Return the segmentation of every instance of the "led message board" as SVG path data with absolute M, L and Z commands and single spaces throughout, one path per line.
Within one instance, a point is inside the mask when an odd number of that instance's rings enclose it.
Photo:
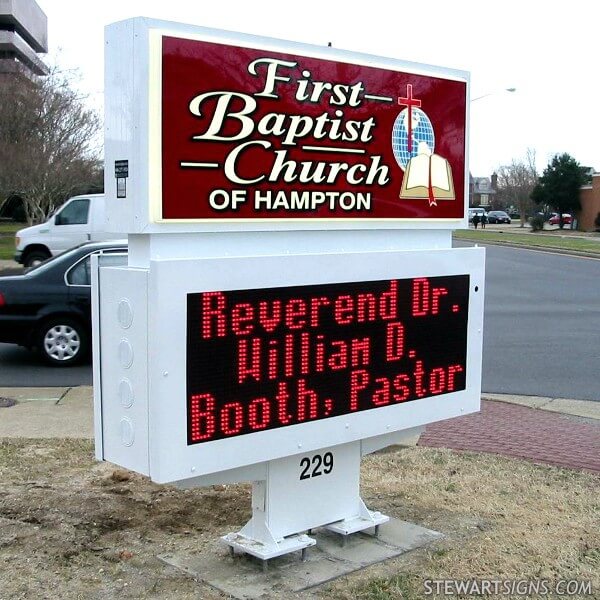
M 160 220 L 231 219 L 327 219 L 462 218 L 464 214 L 466 82 L 356 63 L 322 58 L 162 34 L 155 44 L 155 52 L 160 52 L 162 86 L 160 90 L 162 195 L 159 208 Z
M 191 293 L 187 295 L 187 407 L 188 444 L 201 443 L 358 412 L 462 390 L 466 387 L 467 331 L 469 296 L 469 275 L 455 275 L 263 289 Z

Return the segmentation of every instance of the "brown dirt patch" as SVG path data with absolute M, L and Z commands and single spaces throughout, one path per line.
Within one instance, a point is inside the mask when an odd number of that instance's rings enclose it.
M 187 490 L 155 485 L 145 478 L 94 460 L 91 443 L 82 440 L 0 440 L 0 599 L 37 598 L 77 599 L 82 598 L 205 598 L 209 600 L 226 597 L 206 585 L 162 564 L 156 557 L 161 554 L 219 552 L 226 561 L 227 551 L 216 543 L 219 536 L 238 529 L 250 518 L 250 486 L 232 485 Z M 424 578 L 573 578 L 591 581 L 596 594 L 600 594 L 600 478 L 585 473 L 536 465 L 499 457 L 420 448 L 377 453 L 363 462 L 362 482 L 364 499 L 370 507 L 447 534 L 441 543 L 356 573 L 323 588 L 299 594 L 298 598 L 422 598 Z

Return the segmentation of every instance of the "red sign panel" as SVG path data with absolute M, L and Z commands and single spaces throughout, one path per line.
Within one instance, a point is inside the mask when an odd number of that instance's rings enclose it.
M 188 444 L 194 444 L 385 407 L 462 390 L 466 388 L 467 330 L 469 294 L 469 275 L 429 277 L 249 290 L 217 291 L 187 294 L 187 340 Z
M 420 219 L 463 218 L 464 205 L 466 82 L 462 81 L 267 50 L 164 36 L 162 40 L 162 219 Z

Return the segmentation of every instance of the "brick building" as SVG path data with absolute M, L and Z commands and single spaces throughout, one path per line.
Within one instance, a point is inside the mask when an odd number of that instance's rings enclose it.
M 597 216 L 600 212 L 600 173 L 596 173 L 592 175 L 592 181 L 590 185 L 583 186 L 580 190 L 580 197 L 581 209 L 576 215 L 578 223 L 578 229 L 584 231 L 594 231 L 597 227 L 594 222 Z

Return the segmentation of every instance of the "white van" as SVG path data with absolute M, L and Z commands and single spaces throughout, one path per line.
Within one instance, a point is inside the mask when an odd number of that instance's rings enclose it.
M 479 218 L 479 219 L 481 223 L 481 217 L 487 214 L 484 208 L 469 208 L 468 211 L 468 220 L 471 224 L 473 221 L 473 217 L 477 214 Z
M 111 234 L 106 231 L 105 218 L 105 198 L 103 194 L 89 194 L 72 197 L 45 223 L 19 230 L 16 235 L 15 243 L 16 247 L 15 260 L 26 267 L 30 267 L 80 244 L 90 241 L 101 241 L 123 237 L 116 234 Z

